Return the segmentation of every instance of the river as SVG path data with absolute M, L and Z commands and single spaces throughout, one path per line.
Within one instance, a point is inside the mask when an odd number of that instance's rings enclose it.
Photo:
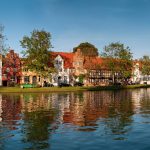
M 6 94 L 0 94 L 0 150 L 72 150 L 149 150 L 150 148 L 150 88 L 146 89 L 123 90 L 115 91 L 78 92 L 42 93 Z

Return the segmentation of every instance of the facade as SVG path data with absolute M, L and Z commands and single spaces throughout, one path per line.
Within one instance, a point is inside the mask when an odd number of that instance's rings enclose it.
M 52 55 L 53 59 L 54 67 L 56 70 L 56 72 L 54 73 L 52 73 L 52 84 L 54 84 L 56 86 L 60 84 L 60 83 L 69 84 L 73 84 L 73 69 L 74 71 L 73 66 L 73 53 L 56 52 L 53 52 Z
M 131 74 L 133 74 L 131 79 L 133 83 L 134 83 L 137 84 L 135 83 L 142 84 L 150 84 L 150 75 L 143 75 L 141 71 L 141 67 L 142 67 L 141 63 L 137 61 L 135 61 L 133 65 L 133 73 Z
M 0 57 L 0 70 L 0 86 L 1 84 L 1 79 L 3 82 L 3 86 L 13 82 L 14 83 L 23 84 L 28 83 L 43 86 L 45 82 L 53 84 L 54 86 L 58 86 L 61 83 L 74 85 L 77 82 L 83 82 L 85 86 L 99 86 L 108 85 L 112 84 L 114 79 L 118 82 L 121 78 L 121 76 L 118 71 L 114 74 L 107 68 L 106 67 L 103 62 L 106 61 L 106 60 L 98 56 L 92 57 L 94 56 L 87 56 L 83 55 L 79 48 L 75 53 L 59 52 L 51 52 L 51 58 L 53 63 L 49 65 L 50 67 L 55 68 L 55 72 L 52 73 L 45 77 L 43 77 L 39 76 L 36 72 L 31 71 L 26 68 L 25 62 L 24 58 L 20 59 L 18 54 L 17 54 L 12 50 L 7 54 L 3 61 L 3 68 L 2 65 L 2 58 Z M 150 76 L 146 76 L 142 75 L 141 70 L 141 64 L 137 61 L 133 63 L 133 74 L 131 79 L 133 83 L 148 84 L 150 84 Z M 82 78 L 82 81 L 79 79 Z
M 46 77 L 44 78 L 38 75 L 36 74 L 38 73 L 28 70 L 25 66 L 23 58 L 22 61 L 22 71 L 21 84 L 28 83 L 33 84 L 37 84 L 41 86 L 43 86 L 45 81 L 47 83 L 51 83 L 55 86 L 58 86 L 60 82 L 61 83 L 71 84 L 72 80 L 72 75 L 71 77 L 72 71 L 72 67 L 73 69 L 72 63 L 73 55 L 72 53 L 56 52 L 52 52 L 51 54 L 53 61 L 52 59 L 53 63 L 54 64 L 50 64 L 50 67 L 54 67 L 56 71 L 53 73 L 48 76 L 50 77 Z
M 29 70 L 23 66 L 22 67 L 22 73 L 21 80 L 21 84 L 37 84 L 42 85 L 42 80 L 43 80 L 39 75 L 38 77 L 37 73 L 34 72 Z

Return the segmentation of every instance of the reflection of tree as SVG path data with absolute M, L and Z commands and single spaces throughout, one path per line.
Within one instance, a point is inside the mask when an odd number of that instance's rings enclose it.
M 110 103 L 108 112 L 109 121 L 106 122 L 106 124 L 111 130 L 113 134 L 123 134 L 127 132 L 128 131 L 125 127 L 132 123 L 132 118 L 130 117 L 134 114 L 133 109 L 133 105 L 131 101 L 131 95 L 129 91 L 122 91 L 118 92 L 113 92 L 112 95 L 111 103 Z
M 23 134 L 25 129 L 24 143 L 25 142 L 29 143 L 28 142 L 32 144 L 32 146 L 31 148 L 39 149 L 48 148 L 49 146 L 48 142 L 47 142 L 52 131 L 56 129 L 58 126 L 56 123 L 56 115 L 57 115 L 55 110 L 50 107 L 52 106 L 48 104 L 51 102 L 49 102 L 47 97 L 44 96 L 46 95 L 41 94 L 39 95 L 31 95 L 27 97 L 26 95 L 22 96 L 26 98 L 26 101 L 22 100 L 22 104 L 23 108 L 22 110 L 24 113 L 24 117 Z
M 54 121 L 53 114 L 51 118 L 49 118 L 48 114 L 49 112 L 45 113 L 47 112 L 41 111 L 36 111 L 34 112 L 25 112 L 25 121 L 27 132 L 27 140 L 31 142 L 38 141 L 42 141 L 47 140 L 49 135 L 48 130 L 48 128 L 49 124 L 53 122 Z
M 2 97 L 3 101 L 2 102 L 2 108 L 3 112 L 1 118 L 2 116 L 2 121 L 7 123 L 9 128 L 12 128 L 10 129 L 14 130 L 16 129 L 15 125 L 16 125 L 18 120 L 20 120 L 20 118 L 21 118 L 19 114 L 20 114 L 21 110 L 21 104 L 19 99 L 19 95 L 15 94 L 3 94 Z
M 138 105 L 140 106 L 140 110 L 139 110 L 143 117 L 147 117 L 148 118 L 150 113 L 149 108 L 150 110 L 150 89 L 143 89 L 145 90 L 141 89 L 139 98 L 140 98 L 139 104 Z

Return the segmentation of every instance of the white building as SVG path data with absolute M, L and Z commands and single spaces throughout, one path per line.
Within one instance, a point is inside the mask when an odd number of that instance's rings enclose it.
M 140 84 L 150 84 L 150 75 L 143 75 L 140 68 L 140 63 L 138 62 L 136 62 L 133 67 L 132 80 L 133 83 Z
M 72 80 L 73 80 L 71 75 L 73 66 L 72 62 L 73 63 L 72 59 L 73 61 L 73 54 L 71 53 L 67 53 L 61 52 L 55 53 L 55 52 L 53 53 L 54 57 L 54 66 L 56 70 L 56 73 L 53 73 L 52 76 L 52 84 L 56 86 L 61 83 L 71 84 Z

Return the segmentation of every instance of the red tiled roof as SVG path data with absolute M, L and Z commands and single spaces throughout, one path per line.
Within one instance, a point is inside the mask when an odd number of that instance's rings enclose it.
M 87 69 L 96 69 L 102 67 L 103 63 L 103 59 L 99 57 L 85 57 L 84 62 L 84 68 Z
M 59 55 L 64 59 L 64 66 L 65 70 L 67 68 L 73 68 L 73 59 L 74 53 L 60 52 L 51 52 L 51 56 L 53 60 L 54 59 Z

